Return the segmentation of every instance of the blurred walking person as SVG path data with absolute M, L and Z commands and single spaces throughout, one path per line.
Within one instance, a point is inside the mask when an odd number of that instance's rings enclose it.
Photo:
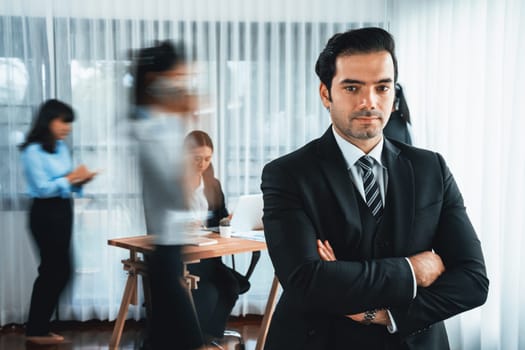
M 24 173 L 27 180 L 29 195 L 32 199 L 29 215 L 30 230 L 39 252 L 41 261 L 38 270 L 38 275 L 34 283 L 26 332 L 27 341 L 38 344 L 53 344 L 62 342 L 65 338 L 50 331 L 50 320 L 60 296 L 71 276 L 71 261 L 70 246 L 73 223 L 72 193 L 81 191 L 82 185 L 92 180 L 96 173 L 89 171 L 83 164 L 74 169 L 70 152 L 64 140 L 71 131 L 71 125 L 75 118 L 72 107 L 60 101 L 52 99 L 42 104 L 25 141 L 21 146 L 22 153 L 21 157 Z

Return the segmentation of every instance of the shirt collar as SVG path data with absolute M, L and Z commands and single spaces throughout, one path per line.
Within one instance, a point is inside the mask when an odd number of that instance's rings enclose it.
M 200 181 L 199 184 L 195 190 L 196 193 L 198 191 L 203 192 L 204 190 L 204 183 L 203 178 L 201 175 L 199 181 Z
M 335 130 L 332 124 L 332 131 L 336 141 L 340 149 L 347 164 L 348 169 L 355 164 L 357 160 L 366 154 L 360 149 L 356 146 L 341 137 Z M 367 154 L 376 161 L 379 165 L 383 166 L 381 160 L 382 151 L 383 149 L 384 139 L 383 136 L 377 145 Z

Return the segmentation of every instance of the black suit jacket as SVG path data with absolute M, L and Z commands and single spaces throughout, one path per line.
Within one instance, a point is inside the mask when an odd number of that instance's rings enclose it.
M 448 341 L 442 320 L 482 304 L 487 297 L 488 283 L 480 243 L 467 216 L 460 192 L 442 157 L 438 154 L 385 139 L 382 160 L 388 171 L 388 184 L 382 223 L 373 237 L 363 235 L 358 201 L 362 199 L 351 181 L 344 159 L 330 127 L 323 136 L 292 153 L 267 164 L 263 170 L 261 187 L 264 199 L 264 226 L 269 253 L 277 275 L 284 289 L 272 320 L 265 349 L 448 349 Z M 434 248 L 444 261 L 446 272 L 428 288 L 417 288 L 417 297 L 413 299 L 413 279 L 411 270 L 405 257 Z M 374 325 L 366 326 L 353 321 L 343 315 L 389 306 L 399 331 L 392 336 L 384 326 Z M 317 254 L 316 239 L 328 240 L 334 249 L 338 262 L 322 262 Z
M 207 220 L 207 227 L 214 227 L 219 226 L 219 221 L 223 218 L 229 215 L 225 205 L 225 200 L 224 196 L 219 180 L 211 176 L 203 176 L 204 188 L 204 194 L 207 200 L 208 204 L 208 211 L 210 212 L 210 216 Z

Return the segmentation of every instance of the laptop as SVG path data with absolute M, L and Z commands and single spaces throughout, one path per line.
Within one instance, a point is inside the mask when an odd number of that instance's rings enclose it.
M 238 200 L 233 213 L 231 223 L 232 229 L 235 234 L 257 230 L 263 230 L 263 224 L 262 220 L 263 212 L 263 200 L 262 195 L 260 192 L 259 194 L 241 195 Z

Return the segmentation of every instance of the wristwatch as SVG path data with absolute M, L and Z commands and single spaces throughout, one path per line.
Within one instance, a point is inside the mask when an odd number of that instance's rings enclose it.
M 364 315 L 362 323 L 366 325 L 370 325 L 375 318 L 376 317 L 377 309 L 372 309 L 374 310 L 369 310 L 364 312 Z

